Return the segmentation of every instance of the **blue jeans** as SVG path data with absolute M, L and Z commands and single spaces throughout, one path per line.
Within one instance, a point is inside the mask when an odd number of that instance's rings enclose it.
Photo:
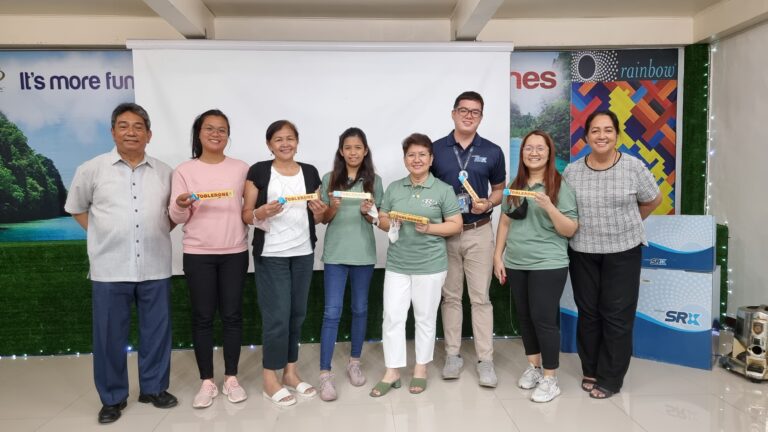
M 359 265 L 325 264 L 324 271 L 324 280 L 325 300 L 323 320 L 321 330 L 321 345 L 320 370 L 331 370 L 331 365 L 344 299 L 348 275 L 351 283 L 351 307 L 352 311 L 351 334 L 351 357 L 360 358 L 366 331 L 369 288 L 374 269 L 374 265 Z

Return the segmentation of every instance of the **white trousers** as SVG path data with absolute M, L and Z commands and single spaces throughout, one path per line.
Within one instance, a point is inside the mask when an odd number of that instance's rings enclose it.
M 398 368 L 406 366 L 406 351 L 405 328 L 409 307 L 413 305 L 415 324 L 415 348 L 417 364 L 426 364 L 432 361 L 434 350 L 436 330 L 436 322 L 443 284 L 447 275 L 446 271 L 438 273 L 423 275 L 407 275 L 385 270 L 383 297 L 383 319 L 382 330 L 385 364 L 387 368 Z

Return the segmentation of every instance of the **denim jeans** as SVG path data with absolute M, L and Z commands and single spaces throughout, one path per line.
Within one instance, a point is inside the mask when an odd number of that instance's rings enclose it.
M 374 269 L 374 265 L 359 265 L 325 264 L 324 273 L 324 281 L 325 299 L 323 320 L 321 330 L 321 345 L 320 370 L 331 370 L 331 364 L 341 315 L 348 275 L 350 280 L 351 290 L 351 308 L 352 312 L 351 333 L 351 357 L 360 358 L 366 331 L 369 288 Z

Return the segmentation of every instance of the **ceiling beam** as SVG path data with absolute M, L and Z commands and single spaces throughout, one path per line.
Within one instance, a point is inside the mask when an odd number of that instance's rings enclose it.
M 768 20 L 768 1 L 740 0 L 724 0 L 714 4 L 706 9 L 694 15 L 694 21 L 693 38 L 694 42 L 711 42 L 719 40 L 750 27 Z
M 201 0 L 142 0 L 153 10 L 187 39 L 214 39 L 214 17 L 211 12 Z
M 504 0 L 458 0 L 451 17 L 451 39 L 459 41 L 474 41 L 502 4 Z

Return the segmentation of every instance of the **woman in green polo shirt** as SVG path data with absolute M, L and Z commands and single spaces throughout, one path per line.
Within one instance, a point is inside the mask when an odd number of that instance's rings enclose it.
M 324 264 L 324 312 L 321 330 L 320 378 L 320 398 L 329 402 L 338 398 L 332 379 L 331 366 L 344 299 L 345 289 L 349 277 L 350 283 L 352 321 L 351 326 L 351 354 L 346 368 L 350 383 L 354 386 L 363 386 L 366 380 L 360 366 L 360 358 L 366 331 L 369 287 L 377 257 L 373 228 L 372 208 L 375 203 L 380 205 L 384 193 L 381 178 L 375 174 L 372 156 L 365 133 L 361 129 L 352 127 L 341 133 L 332 171 L 322 178 L 321 199 L 328 204 L 324 220 L 327 225 L 322 260 Z M 366 199 L 334 197 L 333 192 L 369 193 L 372 199 Z
M 406 366 L 405 324 L 409 307 L 414 305 L 416 362 L 409 390 L 416 395 L 426 390 L 427 366 L 433 358 L 437 312 L 448 265 L 445 237 L 459 233 L 462 228 L 462 220 L 457 198 L 451 186 L 435 178 L 429 171 L 433 159 L 431 139 L 424 134 L 412 134 L 403 141 L 404 163 L 410 175 L 389 185 L 382 200 L 379 227 L 389 233 L 390 244 L 388 250 L 384 284 L 382 337 L 386 371 L 382 379 L 371 391 L 370 396 L 378 397 L 401 385 L 399 369 Z M 400 222 L 388 217 L 394 211 L 427 218 L 428 223 Z
M 525 350 L 529 365 L 517 383 L 523 389 L 535 389 L 530 398 L 535 402 L 549 402 L 560 394 L 556 374 L 559 363 L 560 332 L 559 327 L 559 302 L 567 277 L 569 260 L 567 252 L 568 240 L 578 229 L 575 195 L 555 169 L 555 150 L 553 140 L 546 132 L 535 130 L 526 135 L 520 149 L 518 173 L 509 189 L 531 191 L 536 194 L 529 198 L 510 195 L 502 204 L 502 211 L 506 216 L 501 217 L 498 226 L 494 256 L 494 274 L 503 283 L 508 280 L 515 303 Z

